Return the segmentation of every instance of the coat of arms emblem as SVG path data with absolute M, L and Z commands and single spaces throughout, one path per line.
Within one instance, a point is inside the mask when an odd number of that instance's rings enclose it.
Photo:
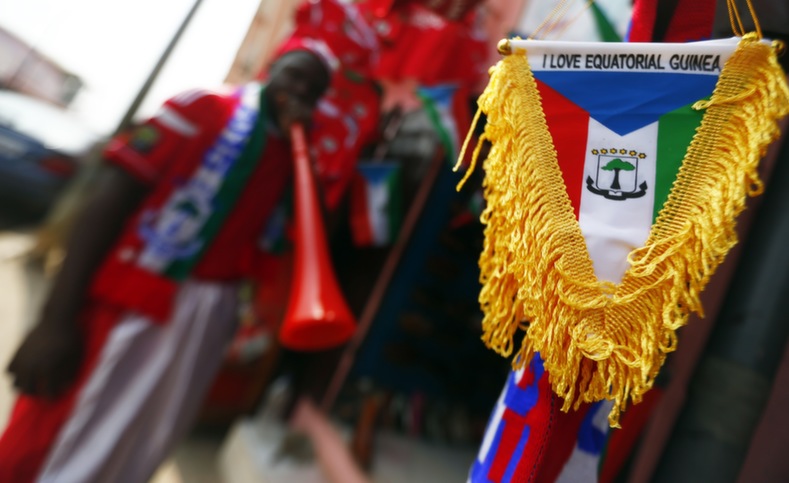
M 587 189 L 593 193 L 612 200 L 623 200 L 645 196 L 647 188 L 646 180 L 639 183 L 639 161 L 644 159 L 646 155 L 633 150 L 621 149 L 604 149 L 593 149 L 591 153 L 597 157 L 597 167 L 595 177 L 587 176 Z

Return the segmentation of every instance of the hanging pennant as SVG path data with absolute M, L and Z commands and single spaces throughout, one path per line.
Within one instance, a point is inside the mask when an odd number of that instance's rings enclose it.
M 391 245 L 395 240 L 399 231 L 402 219 L 401 178 L 401 164 L 394 162 L 362 162 L 357 165 L 357 172 L 351 186 L 350 201 L 350 224 L 352 239 L 357 247 L 381 247 Z
M 511 40 L 501 45 L 505 57 L 491 70 L 491 79 L 478 104 L 487 117 L 484 136 L 493 146 L 484 164 L 486 208 L 480 217 L 485 225 L 485 244 L 480 259 L 484 341 L 491 349 L 512 358 L 515 369 L 527 364 L 539 351 L 553 390 L 564 399 L 563 411 L 578 407 L 581 403 L 608 399 L 614 402 L 608 421 L 614 426 L 629 401 L 638 402 L 652 384 L 667 354 L 676 348 L 676 330 L 686 323 L 691 311 L 703 315 L 699 296 L 714 271 L 737 240 L 734 223 L 748 196 L 762 193 L 757 167 L 769 143 L 780 134 L 775 122 L 789 112 L 789 91 L 775 55 L 775 47 L 751 34 L 738 38 L 682 44 L 589 43 Z

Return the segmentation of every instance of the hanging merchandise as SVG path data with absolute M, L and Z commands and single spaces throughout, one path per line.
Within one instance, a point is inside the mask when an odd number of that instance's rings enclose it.
M 667 354 L 677 348 L 676 330 L 685 324 L 691 311 L 703 315 L 699 295 L 736 240 L 735 223 L 747 197 L 760 194 L 763 188 L 756 169 L 769 143 L 780 135 L 776 122 L 789 112 L 789 95 L 784 74 L 776 62 L 777 46 L 752 33 L 737 38 L 680 44 L 592 43 L 529 40 L 503 41 L 499 48 L 505 56 L 491 71 L 491 79 L 478 104 L 488 118 L 483 137 L 493 144 L 484 165 L 486 206 L 481 217 L 485 227 L 485 242 L 480 261 L 482 287 L 479 299 L 484 312 L 483 341 L 501 355 L 512 356 L 515 369 L 530 363 L 535 352 L 542 357 L 553 391 L 564 399 L 563 411 L 603 399 L 614 401 L 608 423 L 617 427 L 620 413 L 630 401 L 638 402 L 651 386 Z
M 349 222 L 352 239 L 356 247 L 382 247 L 391 245 L 396 240 L 402 220 L 402 168 L 400 162 L 386 159 L 390 144 L 397 133 L 402 122 L 402 113 L 396 111 L 389 119 L 383 131 L 381 140 L 375 150 L 372 159 L 360 160 L 356 166 L 356 172 L 351 184 L 349 203 Z
M 354 244 L 359 247 L 382 247 L 391 245 L 395 240 L 399 231 L 402 218 L 402 202 L 400 193 L 401 175 L 401 165 L 395 162 L 360 162 L 357 166 L 357 173 L 351 187 L 349 223 Z

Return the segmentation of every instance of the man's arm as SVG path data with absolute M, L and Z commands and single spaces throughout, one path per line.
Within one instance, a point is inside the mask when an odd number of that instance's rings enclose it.
M 67 245 L 67 255 L 40 315 L 39 322 L 26 337 L 8 367 L 8 371 L 13 375 L 15 388 L 29 395 L 52 397 L 60 393 L 74 379 L 82 361 L 83 339 L 77 324 L 78 315 L 84 306 L 93 275 L 147 190 L 147 186 L 119 168 L 110 165 L 103 169 L 96 184 L 95 191 L 87 197 L 86 203 L 75 223 Z

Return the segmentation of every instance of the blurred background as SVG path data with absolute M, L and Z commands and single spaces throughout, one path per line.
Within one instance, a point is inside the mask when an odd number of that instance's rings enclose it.
M 291 258 L 285 256 L 271 268 L 281 275 L 272 286 L 260 287 L 251 310 L 206 401 L 197 427 L 157 475 L 155 483 L 259 481 L 285 430 L 275 423 L 285 401 L 295 390 L 319 395 L 362 466 L 377 469 L 380 481 L 462 481 L 475 455 L 488 417 L 507 374 L 508 364 L 479 343 L 478 274 L 476 262 L 481 242 L 479 179 L 472 179 L 466 192 L 455 193 L 450 151 L 422 108 L 405 116 L 386 153 L 402 167 L 400 228 L 387 246 L 358 248 L 346 235 L 332 239 L 332 255 L 349 304 L 367 330 L 358 348 L 301 360 L 303 381 L 282 377 L 283 352 L 272 335 L 284 311 Z M 60 237 L 58 221 L 68 216 L 89 184 L 102 144 L 117 131 L 151 115 L 168 97 L 191 88 L 244 82 L 257 76 L 289 29 L 298 0 L 218 0 L 2 0 L 0 8 L 0 367 L 4 367 L 35 313 L 62 255 L 46 240 Z M 707 319 L 691 321 L 650 398 L 633 413 L 631 439 L 618 440 L 620 454 L 606 481 L 649 481 L 656 474 L 668 482 L 694 465 L 735 481 L 738 474 L 752 475 L 771 467 L 775 474 L 788 474 L 771 441 L 789 435 L 785 413 L 789 372 L 784 304 L 789 285 L 787 252 L 789 196 L 777 188 L 789 181 L 786 146 L 775 145 L 768 155 L 763 175 L 773 180 L 766 197 L 753 203 L 741 222 L 744 243 L 734 250 L 706 293 Z M 541 24 L 557 2 L 513 0 L 485 1 L 488 63 L 495 60 L 495 41 L 508 33 L 527 35 Z M 565 17 L 572 20 L 553 29 L 562 38 L 603 40 L 599 25 L 586 10 L 593 2 L 575 1 Z M 631 0 L 600 0 L 609 31 L 620 38 L 626 35 L 632 6 Z M 286 467 L 275 481 L 324 481 L 317 470 Z M 0 427 L 6 422 L 12 399 L 10 380 L 0 375 Z

